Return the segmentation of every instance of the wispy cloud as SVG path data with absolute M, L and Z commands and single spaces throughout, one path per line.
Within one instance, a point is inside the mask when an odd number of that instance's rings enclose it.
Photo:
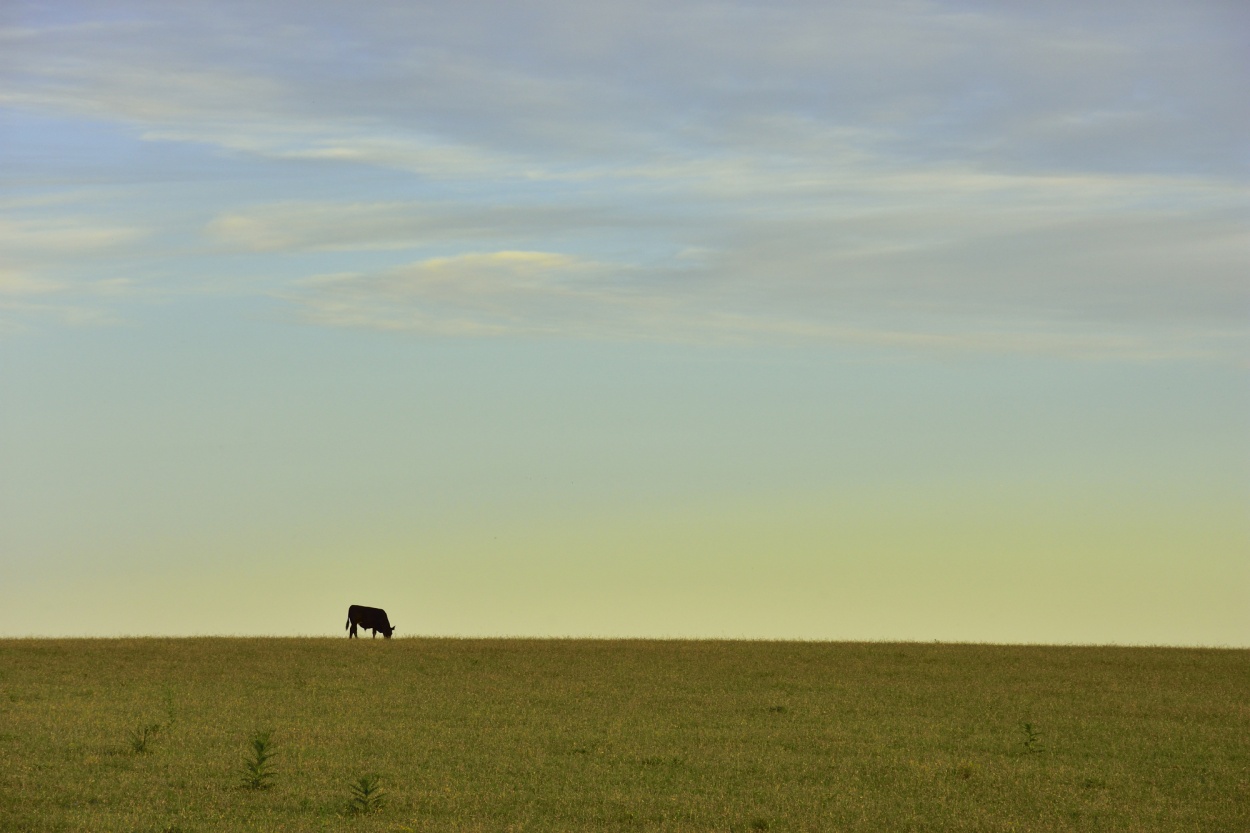
M 1143 316 L 1104 315 L 1096 328 L 1083 319 L 1097 310 L 1069 310 L 1049 314 L 1017 309 L 1003 315 L 1003 302 L 986 309 L 947 299 L 945 315 L 934 316 L 925 305 L 941 305 L 941 298 L 925 297 L 924 287 L 895 286 L 899 304 L 844 302 L 854 293 L 836 285 L 813 285 L 771 294 L 743 290 L 759 281 L 735 281 L 731 270 L 715 268 L 702 258 L 675 258 L 664 270 L 594 262 L 555 252 L 500 251 L 431 258 L 372 273 L 343 273 L 315 276 L 279 293 L 300 308 L 307 319 L 323 325 L 453 336 L 531 336 L 721 344 L 766 341 L 789 343 L 811 342 L 927 351 L 940 350 L 1034 353 L 1105 358 L 1219 358 L 1244 348 L 1244 341 L 1232 319 L 1223 328 L 1171 319 L 1162 327 Z M 981 287 L 964 285 L 963 294 L 976 298 Z
M 1238 82 L 1250 68 L 1237 33 L 1249 28 L 1245 10 L 1216 4 L 1060 4 L 1034 9 L 905 1 L 870 4 L 695 2 L 633 4 L 610 10 L 573 3 L 341 6 L 135 2 L 100 6 L 77 2 L 51 20 L 35 11 L 4 33 L 1 106 L 13 112 L 115 125 L 141 148 L 181 147 L 182 157 L 153 155 L 168 172 L 202 166 L 172 207 L 134 221 L 91 222 L 34 206 L 14 209 L 0 239 L 40 281 L 91 280 L 76 256 L 152 243 L 152 251 L 184 252 L 196 240 L 209 275 L 213 257 L 247 258 L 258 292 L 291 298 L 316 322 L 441 332 L 667 338 L 809 338 L 990 349 L 1052 349 L 1147 353 L 1244 351 L 1247 339 L 1246 218 L 1250 201 L 1244 145 L 1250 114 Z M 139 153 L 124 163 L 149 171 Z
M 145 231 L 136 227 L 101 225 L 90 219 L 62 218 L 38 219 L 0 219 L 0 247 L 8 256 L 20 258 L 57 256 L 55 257 L 92 255 L 133 243 L 144 237 Z
M 442 163 L 491 171 L 496 160 L 527 160 L 555 169 L 731 151 L 813 157 L 807 130 L 791 135 L 784 127 L 807 123 L 818 133 L 855 137 L 879 154 L 917 162 L 969 160 L 1000 170 L 1246 173 L 1241 141 L 1250 113 L 1234 91 L 1248 64 L 1236 33 L 1246 31 L 1246 14 L 1234 6 L 1105 4 L 1098 13 L 1060 5 L 1035 14 L 925 2 L 759 5 L 739 2 L 641 3 L 613 13 L 560 0 L 515 7 L 490 3 L 350 9 L 332 3 L 301 4 L 298 17 L 283 5 L 115 3 L 107 16 L 88 5 L 72 6 L 88 23 L 20 26 L 7 40 L 14 79 L 0 101 L 125 121 L 159 136 L 191 138 L 277 153 L 366 160 L 432 172 Z
M 135 226 L 112 224 L 101 218 L 63 214 L 48 216 L 20 216 L 27 211 L 45 212 L 68 204 L 78 209 L 77 200 L 16 199 L 9 201 L 7 216 L 0 216 L 0 331 L 20 331 L 39 321 L 48 320 L 71 324 L 89 324 L 116 320 L 109 301 L 135 292 L 134 282 L 98 268 L 103 260 L 125 260 L 147 238 L 148 230 Z
M 5 268 L 0 268 L 0 296 L 27 296 L 45 294 L 58 291 L 61 286 L 55 282 L 44 280 L 17 269 Z
M 495 251 L 430 258 L 372 274 L 335 274 L 314 277 L 304 282 L 290 297 L 303 305 L 311 319 L 328 324 L 452 334 L 623 334 L 619 325 L 671 305 L 670 299 L 631 292 L 628 284 L 620 281 L 620 268 L 559 253 L 532 251 Z
M 42 277 L 22 269 L 0 267 L 0 334 L 17 334 L 31 329 L 41 322 L 52 321 L 71 326 L 88 326 L 109 323 L 118 320 L 111 309 L 99 302 L 105 298 L 129 292 L 130 287 L 126 282 L 115 279 L 72 285 Z
M 625 229 L 654 229 L 662 224 L 660 219 L 594 205 L 522 205 L 400 201 L 357 203 L 322 201 L 304 201 L 268 204 L 227 212 L 213 219 L 205 229 L 209 237 L 221 245 L 233 249 L 261 252 L 380 250 L 440 247 L 468 240 L 483 240 L 495 245 L 559 234 Z

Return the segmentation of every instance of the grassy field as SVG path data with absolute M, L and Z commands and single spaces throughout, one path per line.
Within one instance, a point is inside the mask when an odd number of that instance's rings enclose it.
M 1242 650 L 744 642 L 377 639 L 0 640 L 0 831 L 201 831 L 252 830 L 469 831 L 661 830 L 684 831 L 1250 831 L 1250 652 Z M 268 790 L 244 786 L 244 762 L 257 731 L 269 731 L 277 753 Z M 374 774 L 387 794 L 380 809 L 352 811 L 352 785 Z

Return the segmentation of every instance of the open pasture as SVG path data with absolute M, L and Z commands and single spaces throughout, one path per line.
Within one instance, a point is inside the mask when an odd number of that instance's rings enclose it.
M 198 638 L 0 641 L 0 831 L 143 831 L 304 830 L 419 831 L 1250 831 L 1250 651 L 1147 648 L 687 641 Z M 269 788 L 245 786 L 252 740 L 270 731 Z M 375 775 L 384 799 L 360 801 L 360 778 Z

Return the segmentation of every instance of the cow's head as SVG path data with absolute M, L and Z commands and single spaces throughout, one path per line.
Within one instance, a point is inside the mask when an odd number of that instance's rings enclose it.
M 383 630 L 384 637 L 387 639 L 391 639 L 392 633 L 397 629 L 392 625 L 390 628 Z

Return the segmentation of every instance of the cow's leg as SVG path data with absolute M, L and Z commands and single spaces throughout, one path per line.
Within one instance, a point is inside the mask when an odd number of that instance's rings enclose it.
M 378 630 L 374 629 L 372 631 L 372 638 L 376 639 L 377 631 Z
M 349 638 L 358 638 L 357 626 L 357 622 L 352 622 L 350 628 L 349 634 Z

